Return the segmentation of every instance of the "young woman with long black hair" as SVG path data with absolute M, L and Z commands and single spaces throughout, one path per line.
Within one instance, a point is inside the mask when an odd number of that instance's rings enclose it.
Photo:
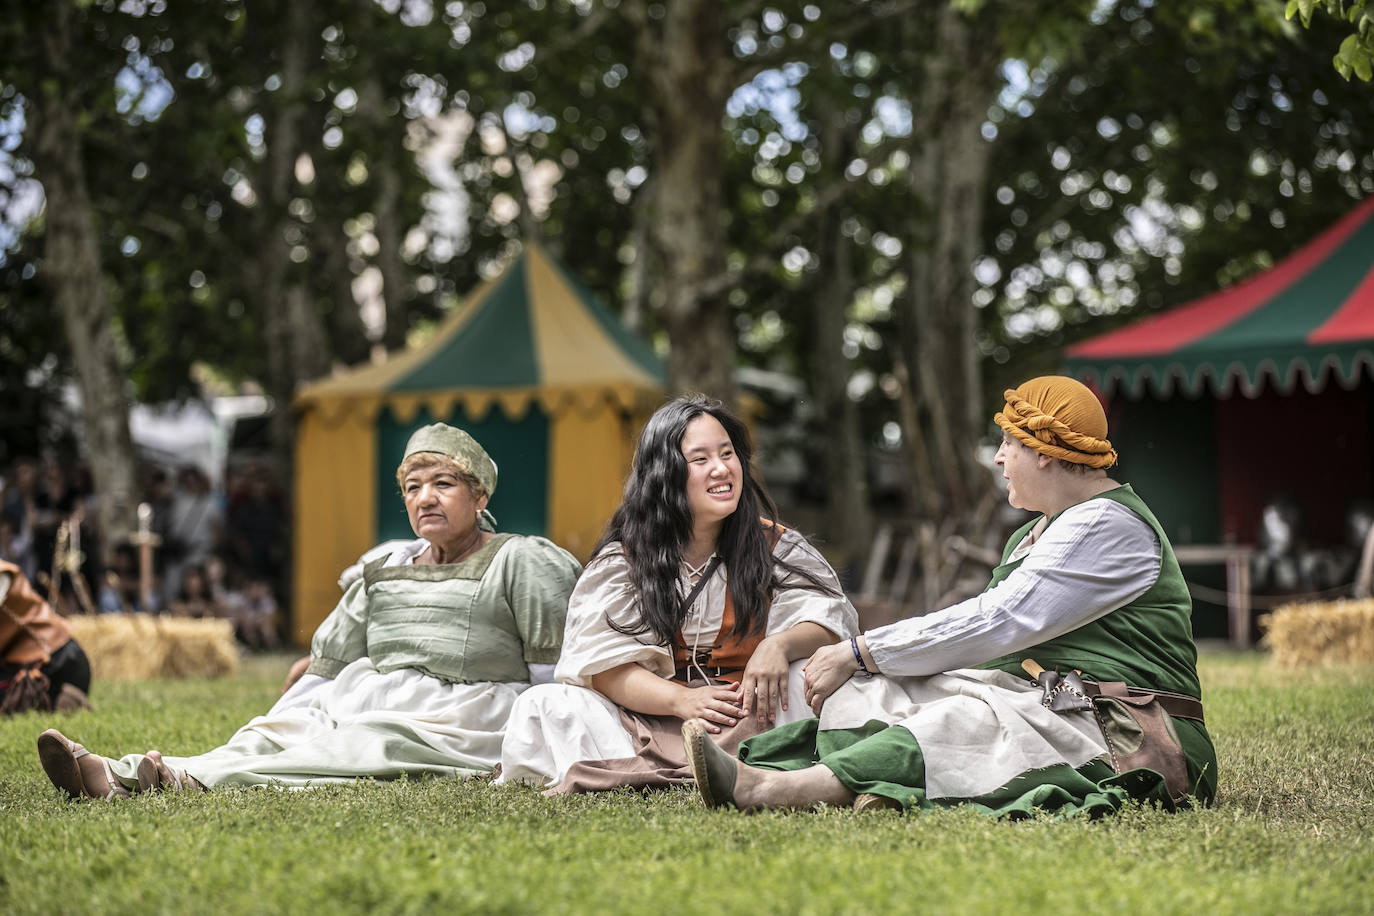
M 776 507 L 750 471 L 751 449 L 746 426 L 719 402 L 691 395 L 672 400 L 653 414 L 640 437 L 624 496 L 571 597 L 562 654 L 552 683 L 527 691 L 514 707 L 503 747 L 501 781 L 534 782 L 559 792 L 673 784 L 690 778 L 679 735 L 683 721 L 697 720 L 728 751 L 749 735 L 811 714 L 801 695 L 800 665 L 815 649 L 855 633 L 858 619 L 829 565 L 801 535 L 778 524 Z

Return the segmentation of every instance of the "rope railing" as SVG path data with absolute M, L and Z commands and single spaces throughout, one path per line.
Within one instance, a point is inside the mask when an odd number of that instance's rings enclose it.
M 1280 595 L 1261 595 L 1250 593 L 1249 603 L 1253 609 L 1268 610 L 1287 604 L 1330 600 L 1343 597 L 1350 597 L 1352 592 L 1352 584 L 1345 585 L 1307 593 Z M 1192 597 L 1224 606 L 1228 603 L 1229 594 L 1227 590 L 1213 588 L 1185 580 L 1186 585 Z

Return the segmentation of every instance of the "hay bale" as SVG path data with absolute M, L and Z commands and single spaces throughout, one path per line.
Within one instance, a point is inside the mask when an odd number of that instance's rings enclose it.
M 232 622 L 220 619 L 188 619 L 140 614 L 105 614 L 68 617 L 76 638 L 90 659 L 93 677 L 100 680 L 129 681 L 159 678 L 218 677 L 236 673 L 239 665 L 239 651 L 234 639 Z
M 1357 664 L 1374 662 L 1374 598 L 1284 605 L 1259 620 L 1264 631 L 1263 643 L 1273 650 L 1275 662 L 1280 666 L 1290 668 L 1327 663 Z

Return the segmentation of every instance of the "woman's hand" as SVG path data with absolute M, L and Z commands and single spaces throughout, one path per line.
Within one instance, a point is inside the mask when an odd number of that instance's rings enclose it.
M 293 663 L 286 676 L 281 692 L 284 694 L 302 677 L 309 666 L 311 660 L 311 656 L 307 655 L 298 659 Z
M 761 641 L 747 663 L 741 682 L 743 710 L 744 717 L 756 712 L 760 724 L 769 724 L 775 721 L 777 709 L 787 710 L 787 684 L 789 669 L 789 660 L 782 640 L 771 637 Z
M 725 684 L 690 688 L 682 687 L 676 715 L 683 720 L 698 719 L 703 723 L 708 732 L 715 734 L 721 733 L 721 726 L 733 727 L 745 713 L 740 704 L 740 686 L 735 684 Z
M 846 682 L 859 667 L 854 657 L 851 645 L 847 640 L 818 648 L 804 667 L 804 679 L 805 697 L 814 714 L 819 716 L 824 701 L 837 689 Z

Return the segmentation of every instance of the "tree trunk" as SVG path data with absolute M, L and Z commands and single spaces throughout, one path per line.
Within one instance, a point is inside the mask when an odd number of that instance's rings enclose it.
M 268 229 L 263 235 L 259 275 L 268 360 L 268 391 L 275 405 L 271 422 L 273 448 L 285 479 L 290 477 L 294 437 L 294 419 L 290 405 L 299 384 L 327 373 L 329 364 L 322 323 L 299 279 L 291 277 L 292 251 L 296 244 L 304 244 L 303 227 L 288 214 L 296 162 L 301 148 L 300 133 L 306 72 L 311 53 L 313 6 L 308 0 L 298 0 L 287 7 L 287 21 L 282 48 L 282 83 L 277 92 L 278 109 L 271 123 L 263 186 L 262 211 Z
M 649 82 L 658 132 L 655 149 L 657 209 L 651 233 L 663 266 L 661 282 L 665 291 L 663 320 L 671 345 L 668 364 L 670 390 L 697 390 L 728 401 L 734 401 L 732 371 L 736 339 L 724 295 L 703 295 L 702 285 L 722 272 L 724 265 L 724 213 L 722 203 L 723 156 L 721 122 L 731 87 L 731 64 L 717 6 L 712 0 L 680 0 L 664 5 L 661 26 L 650 22 L 640 0 L 625 4 L 626 14 L 640 32 L 641 58 Z
M 898 385 L 898 416 L 904 450 L 911 463 L 911 473 L 903 476 L 902 494 L 908 513 L 928 519 L 939 517 L 943 511 L 940 488 L 936 478 L 916 396 L 916 386 L 909 368 L 907 353 L 915 352 L 914 335 L 902 335 L 913 337 L 913 341 L 904 340 L 891 350 L 893 373 Z M 910 326 L 908 321 L 902 330 Z
M 949 371 L 957 373 L 963 397 L 952 400 L 950 422 L 956 462 L 948 476 L 953 487 L 957 475 L 962 477 L 960 515 L 974 511 L 989 481 L 974 457 L 987 425 L 977 341 L 978 312 L 972 304 L 974 291 L 973 264 L 981 252 L 983 207 L 990 147 L 981 130 L 996 92 L 996 70 L 1001 60 L 964 18 L 951 16 L 955 22 L 947 41 L 957 42 L 959 70 L 966 78 L 950 80 L 950 129 L 941 134 L 943 174 L 939 207 L 939 245 L 933 274 L 934 304 L 940 320 L 960 343 Z M 947 353 L 953 348 L 939 347 Z
M 338 220 L 327 220 L 317 224 L 316 251 L 320 253 L 321 270 L 331 303 L 327 326 L 329 337 L 328 351 L 338 360 L 348 365 L 364 362 L 370 355 L 371 345 L 358 303 L 352 289 L 353 274 L 350 267 L 347 249 L 349 238 Z
M 500 124 L 504 136 L 506 155 L 510 162 L 512 172 L 509 184 L 513 196 L 518 206 L 518 218 L 522 236 L 526 240 L 545 243 L 541 226 L 533 211 L 525 177 L 527 171 L 536 165 L 536 158 L 525 149 L 524 144 L 513 137 L 507 128 L 504 119 L 500 119 Z M 561 257 L 561 251 L 549 247 L 556 257 Z
M 630 266 L 622 318 L 627 328 L 637 334 L 644 334 L 645 320 L 644 316 L 650 300 L 651 271 L 650 266 L 655 257 L 651 249 L 652 217 L 656 192 L 655 182 L 650 178 L 640 189 L 633 203 L 633 227 L 631 233 L 631 241 L 634 252 L 634 261 Z
M 73 52 L 74 6 L 57 3 L 45 19 L 42 40 L 54 72 L 32 99 L 30 131 L 34 137 L 33 160 L 45 194 L 45 275 L 51 278 L 55 297 L 73 357 L 81 397 L 86 446 L 94 481 L 103 565 L 109 558 L 114 545 L 128 538 L 135 525 L 134 511 L 138 500 L 133 446 L 128 423 L 127 378 L 117 361 L 112 323 L 113 312 L 103 279 L 94 214 L 88 192 L 83 161 L 83 138 L 77 122 L 80 110 L 64 65 L 77 62 Z
M 929 216 L 914 215 L 911 259 L 912 285 L 906 300 L 909 332 L 905 349 L 922 433 L 931 446 L 930 473 L 918 479 L 922 505 L 945 515 L 968 516 L 988 482 L 974 457 L 986 421 L 975 335 L 976 312 L 972 304 L 972 262 L 979 252 L 983 194 L 989 148 L 980 131 L 995 90 L 996 53 L 974 33 L 973 23 L 950 6 L 940 11 L 936 38 L 929 55 L 914 121 L 939 128 L 913 134 L 911 179 L 919 196 L 930 205 Z
M 410 284 L 402 253 L 404 234 L 399 204 L 401 183 L 396 162 L 388 156 L 376 164 L 377 195 L 374 203 L 375 229 L 379 245 L 376 263 L 383 277 L 382 292 L 386 310 L 385 341 L 388 349 L 400 349 L 404 346 L 410 325 Z
M 370 181 L 375 191 L 373 202 L 374 231 L 379 245 L 375 263 L 382 276 L 382 294 L 386 317 L 383 341 L 388 350 L 399 350 L 404 346 L 410 323 L 410 292 L 408 276 L 402 256 L 404 233 L 400 211 L 401 178 L 396 155 L 384 126 L 388 118 L 385 108 L 385 98 L 380 81 L 374 74 L 367 79 L 359 94 L 358 117 L 382 138 L 383 147 L 368 163 Z
M 819 427 L 827 483 L 827 520 L 831 540 L 855 566 L 867 554 L 873 528 L 866 474 L 866 457 L 856 405 L 848 395 L 849 363 L 842 350 L 848 306 L 855 292 L 851 244 L 842 231 L 844 215 L 841 207 L 832 203 L 817 222 L 824 228 L 818 255 L 825 279 L 813 304 L 812 329 L 806 340 L 808 373 L 819 410 Z M 846 133 L 842 112 L 829 112 L 826 118 L 824 146 L 828 174 L 840 181 L 852 148 Z

